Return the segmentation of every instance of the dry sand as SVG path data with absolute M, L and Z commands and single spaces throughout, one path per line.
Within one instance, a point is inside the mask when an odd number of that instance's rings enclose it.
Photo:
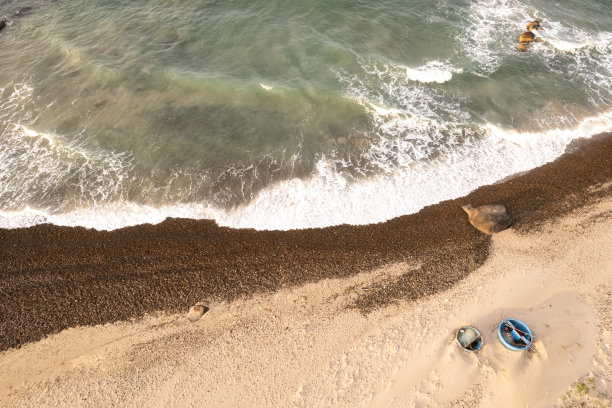
M 37 406 L 268 407 L 445 407 L 449 406 L 486 407 L 610 406 L 612 389 L 612 199 L 607 199 L 543 226 L 542 231 L 521 235 L 510 229 L 493 237 L 492 253 L 483 266 L 449 290 L 419 300 L 387 306 L 366 315 L 345 307 L 358 297 L 421 266 L 396 264 L 344 279 L 331 279 L 234 302 L 210 304 L 210 310 L 193 324 L 185 315 L 153 315 L 137 321 L 67 329 L 46 339 L 0 353 L 0 402 L 3 407 Z M 537 353 L 507 351 L 496 338 L 496 326 L 503 317 L 514 317 L 530 324 L 536 338 Z M 484 349 L 478 354 L 462 351 L 454 341 L 455 329 L 464 324 L 474 324 L 484 336 Z

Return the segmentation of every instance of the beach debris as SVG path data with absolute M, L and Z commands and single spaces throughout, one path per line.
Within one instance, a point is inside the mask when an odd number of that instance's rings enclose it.
M 209 309 L 209 308 L 205 303 L 199 302 L 194 305 L 190 307 L 187 317 L 191 322 L 194 322 L 200 319 L 202 315 L 206 313 Z
M 4 18 L 0 18 L 0 31 L 4 29 L 7 26 L 8 20 Z
M 504 346 L 512 350 L 518 351 L 528 349 L 532 349 L 535 351 L 533 344 L 534 339 L 530 328 L 524 323 L 519 320 L 511 318 L 507 318 L 500 322 L 498 329 L 498 333 L 500 340 Z
M 471 326 L 464 326 L 459 329 L 458 330 L 456 335 L 457 341 L 462 348 L 467 351 L 471 352 L 475 352 L 479 351 L 482 347 L 483 343 L 482 337 L 477 329 Z
M 508 215 L 504 206 L 496 204 L 494 205 L 484 205 L 474 208 L 469 204 L 462 207 L 464 211 L 468 214 L 469 222 L 476 228 L 484 233 L 491 234 L 499 232 L 508 228 L 512 225 L 512 220 Z

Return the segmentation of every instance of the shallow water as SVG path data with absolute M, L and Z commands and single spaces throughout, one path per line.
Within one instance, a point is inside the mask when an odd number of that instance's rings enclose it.
M 30 9 L 16 14 L 23 1 L 2 2 L 0 12 L 11 21 L 0 37 L 0 227 L 17 227 L 43 222 L 108 229 L 145 222 L 158 222 L 169 216 L 216 219 L 220 224 L 241 227 L 289 229 L 347 223 L 373 223 L 410 212 L 555 159 L 572 139 L 612 129 L 612 4 L 606 0 L 566 1 L 562 7 L 552 1 L 424 1 L 245 1 L 155 0 L 151 1 L 33 0 Z M 516 51 L 516 39 L 532 19 L 538 19 L 546 29 L 538 33 L 544 40 L 523 53 Z

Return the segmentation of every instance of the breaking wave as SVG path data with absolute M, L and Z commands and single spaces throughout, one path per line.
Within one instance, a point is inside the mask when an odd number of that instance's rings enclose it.
M 371 154 L 375 156 L 386 150 L 388 157 L 394 157 L 399 161 L 387 160 L 385 173 L 356 180 L 337 168 L 332 158 L 323 157 L 317 162 L 316 169 L 308 179 L 295 178 L 274 184 L 260 191 L 249 203 L 229 210 L 217 208 L 205 203 L 163 206 L 159 208 L 135 204 L 124 200 L 109 202 L 61 213 L 49 213 L 39 209 L 28 208 L 18 211 L 0 211 L 0 226 L 6 228 L 24 227 L 47 222 L 59 225 L 83 226 L 106 230 L 144 223 L 159 223 L 169 216 L 202 219 L 215 219 L 220 225 L 239 228 L 274 229 L 285 229 L 320 227 L 345 223 L 364 224 L 384 221 L 397 216 L 416 212 L 425 206 L 464 195 L 481 185 L 491 184 L 512 174 L 529 170 L 553 160 L 562 154 L 572 140 L 612 129 L 612 110 L 598 116 L 585 119 L 572 129 L 554 129 L 537 133 L 518 132 L 490 125 L 477 130 L 483 134 L 468 134 L 458 128 L 452 132 L 444 154 L 432 155 L 426 161 L 420 156 L 428 156 L 427 149 L 417 151 L 408 143 L 383 140 L 371 148 Z M 420 123 L 402 113 L 381 112 L 371 109 L 388 131 L 401 132 L 407 128 L 437 127 L 435 123 Z M 400 163 L 399 157 L 408 157 Z

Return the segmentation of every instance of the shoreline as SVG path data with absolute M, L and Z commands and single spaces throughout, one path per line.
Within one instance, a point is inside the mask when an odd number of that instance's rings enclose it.
M 360 226 L 343 225 L 317 229 L 282 231 L 260 231 L 219 227 L 210 220 L 169 219 L 158 225 L 140 225 L 112 231 L 99 231 L 77 227 L 63 227 L 46 224 L 22 229 L 0 230 L 0 333 L 0 351 L 14 348 L 74 326 L 94 325 L 138 318 L 157 312 L 183 312 L 196 302 L 229 302 L 255 295 L 317 282 L 323 279 L 346 278 L 393 263 L 406 262 L 417 266 L 407 272 L 374 285 L 348 305 L 366 313 L 401 300 L 416 299 L 448 289 L 483 264 L 489 255 L 491 238 L 477 231 L 469 224 L 461 206 L 468 203 L 474 206 L 496 203 L 505 205 L 517 232 L 535 231 L 545 223 L 612 194 L 612 132 L 573 141 L 564 154 L 553 162 L 493 185 L 480 187 L 467 196 L 426 207 L 417 213 L 395 218 L 383 223 Z

